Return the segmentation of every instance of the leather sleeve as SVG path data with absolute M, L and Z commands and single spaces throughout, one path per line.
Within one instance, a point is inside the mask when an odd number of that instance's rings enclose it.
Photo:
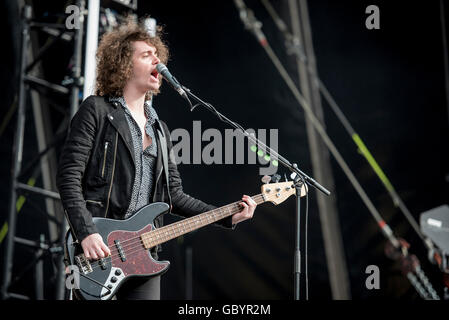
M 98 126 L 95 114 L 95 105 L 93 97 L 89 97 L 81 104 L 79 109 L 71 121 L 70 129 L 60 156 L 56 180 L 62 203 L 72 230 L 76 239 L 80 242 L 89 235 L 98 232 L 93 222 L 91 213 L 87 210 L 82 188 L 82 180 L 90 155 L 95 139 L 96 131 Z

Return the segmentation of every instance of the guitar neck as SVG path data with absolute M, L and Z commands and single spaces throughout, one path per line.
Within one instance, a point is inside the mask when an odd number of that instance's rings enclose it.
M 216 209 L 191 217 L 146 233 L 142 234 L 141 237 L 144 247 L 148 249 L 198 229 L 218 221 L 241 211 L 242 207 L 238 204 L 242 201 L 238 201 Z M 251 197 L 258 205 L 266 201 L 262 193 Z

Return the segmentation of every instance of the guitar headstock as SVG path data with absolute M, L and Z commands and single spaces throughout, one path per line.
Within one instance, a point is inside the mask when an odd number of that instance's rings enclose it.
M 262 185 L 261 190 L 265 201 L 269 201 L 276 205 L 284 202 L 287 198 L 296 193 L 296 190 L 293 181 L 286 181 L 288 182 L 271 183 Z M 306 187 L 303 185 L 301 188 L 301 197 L 307 194 Z

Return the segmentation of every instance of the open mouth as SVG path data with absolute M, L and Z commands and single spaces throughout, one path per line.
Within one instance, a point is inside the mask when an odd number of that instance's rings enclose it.
M 151 78 L 152 77 L 156 80 L 158 80 L 158 74 L 159 74 L 156 69 L 154 69 L 151 74 Z

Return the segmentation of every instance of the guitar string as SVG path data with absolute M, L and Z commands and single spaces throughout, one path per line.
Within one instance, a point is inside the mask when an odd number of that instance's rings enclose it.
M 189 220 L 185 220 L 175 223 L 156 229 L 154 229 L 146 233 L 140 235 L 134 238 L 127 239 L 125 245 L 120 244 L 122 251 L 127 252 L 125 251 L 132 250 L 137 244 L 140 248 L 140 245 L 145 242 L 143 241 L 152 243 L 155 240 L 163 240 L 168 241 L 167 239 L 173 235 L 176 237 L 177 233 L 182 229 L 183 231 L 187 230 L 189 231 L 182 233 L 184 234 L 194 230 L 198 226 L 198 222 L 203 223 L 205 218 L 207 223 L 204 226 L 215 222 L 220 220 L 225 217 L 221 217 L 217 221 L 214 215 L 213 219 L 216 221 L 211 222 L 206 216 L 200 218 L 196 216 Z M 229 211 L 231 215 L 240 211 L 240 208 L 233 207 Z M 154 233 L 154 235 L 149 235 L 149 233 Z M 112 246 L 114 247 L 118 250 L 117 246 Z M 184 223 L 185 227 L 181 227 Z M 189 230 L 192 226 L 193 230 Z
M 188 218 L 174 223 L 169 225 L 164 226 L 160 228 L 153 230 L 164 230 L 180 224 L 189 223 L 186 221 L 192 221 L 199 218 L 202 214 L 206 216 L 206 214 L 215 216 L 216 214 L 220 215 L 221 213 L 222 215 L 225 210 L 234 209 L 237 204 L 238 206 L 239 201 L 236 202 L 232 203 L 222 207 L 214 209 L 208 212 L 198 215 L 193 216 Z M 132 239 L 124 240 L 124 244 L 125 243 Z M 217 211 L 214 213 L 212 212 Z
M 127 247 L 122 247 L 123 251 L 128 250 L 133 250 L 136 246 L 137 244 L 137 248 L 140 248 L 143 241 L 141 235 L 140 236 L 126 240 L 129 241 L 127 242 L 132 241 L 132 243 L 127 243 Z M 238 201 L 217 209 L 220 209 L 226 207 L 232 207 L 230 211 L 232 215 L 240 211 L 240 207 L 236 207 L 234 206 L 240 203 L 240 201 Z M 172 228 L 172 226 L 176 224 L 180 224 L 186 221 L 187 220 L 185 220 L 157 229 L 152 230 L 154 231 L 162 232 L 171 228 Z M 259 201 L 263 202 L 263 197 L 261 194 L 252 197 L 256 202 Z M 191 227 L 194 220 L 195 216 L 187 219 L 191 219 L 191 223 L 189 223 Z M 164 237 L 162 237 L 163 242 L 160 243 L 162 243 L 171 240 Z M 150 238 L 150 243 L 156 239 Z M 193 229 L 187 232 L 189 232 L 195 230 L 195 227 L 194 229 Z M 215 221 L 214 222 L 221 220 L 222 218 Z M 117 257 L 113 257 L 112 259 L 116 259 Z M 114 246 L 116 248 L 117 252 L 119 250 Z M 120 256 L 118 253 L 118 259 Z M 170 233 L 166 233 L 167 235 Z M 148 240 L 148 237 L 147 239 L 144 240 Z
M 216 219 L 216 214 L 221 218 L 210 223 L 213 223 L 222 219 L 227 216 L 235 214 L 241 210 L 240 202 L 236 202 L 220 208 L 217 208 L 221 210 L 213 209 L 218 211 L 215 213 L 210 213 L 201 217 L 200 215 L 194 216 L 160 228 L 154 229 L 150 232 L 154 231 L 156 233 L 166 234 L 166 235 L 170 234 L 174 234 L 182 228 L 182 225 L 186 224 L 188 229 L 190 226 L 196 227 L 198 220 L 201 224 L 205 218 L 207 223 L 210 221 L 210 217 L 213 216 L 212 219 Z M 129 242 L 122 248 L 129 248 Z M 225 213 L 225 217 L 220 216 L 224 213 Z M 254 196 L 254 198 L 258 197 L 259 196 Z M 209 222 L 205 225 L 210 224 Z M 186 227 L 183 228 L 185 231 Z M 259 199 L 256 200 L 259 201 Z
M 128 256 L 132 255 L 138 252 L 142 249 L 142 245 L 144 244 L 140 234 L 139 236 L 126 240 L 127 244 L 126 250 L 130 251 L 124 255 Z M 110 263 L 120 260 L 121 258 L 117 246 L 112 246 L 117 250 L 117 254 L 112 254 L 105 258 L 111 257 Z M 92 270 L 101 267 L 100 260 L 95 260 L 97 261 L 90 262 L 92 266 Z M 264 195 L 260 194 L 252 197 L 255 202 L 260 201 L 264 202 L 263 196 Z M 213 210 L 221 209 L 230 206 L 234 206 L 240 203 L 241 201 L 235 202 L 222 207 Z M 232 215 L 239 212 L 241 208 L 239 207 L 237 208 L 233 208 L 230 215 Z M 152 230 L 154 231 L 158 231 L 170 228 L 173 224 L 157 229 Z M 163 243 L 173 239 L 173 238 L 169 239 L 163 239 Z M 143 250 L 148 250 L 144 245 Z M 181 223 L 185 220 L 178 222 L 174 224 Z M 192 219 L 196 217 L 196 216 L 187 219 Z M 130 244 L 129 241 L 134 241 Z M 155 239 L 149 238 L 153 241 Z M 234 212 L 235 209 L 238 210 Z M 108 261 L 104 263 L 109 263 Z M 220 219 L 215 221 L 222 220 Z M 196 229 L 190 230 L 192 231 Z M 121 248 L 125 251 L 125 249 Z M 138 249 L 137 251 L 134 249 Z
M 196 218 L 200 215 L 196 215 L 169 225 L 161 227 L 162 228 L 157 229 L 153 229 L 152 231 L 159 230 L 164 230 L 169 228 L 175 225 L 181 224 L 190 219 L 190 220 L 194 220 Z M 236 201 L 236 202 L 229 204 L 219 208 L 214 209 L 210 211 L 209 210 L 209 214 L 213 214 L 210 212 L 217 211 L 223 211 L 224 208 L 229 209 L 228 207 L 233 207 L 238 204 L 242 201 Z M 122 244 L 128 245 L 128 242 L 137 239 L 135 238 L 132 238 L 119 242 L 123 249 L 124 245 Z M 261 194 L 257 194 L 259 195 L 252 196 L 253 199 L 262 197 L 262 199 L 257 199 L 263 201 L 263 195 Z M 117 246 L 113 245 L 110 247 L 108 246 L 109 250 L 111 247 L 115 247 Z M 220 212 L 217 213 L 220 214 Z
M 137 253 L 142 249 L 146 251 L 147 250 L 144 245 L 143 240 L 139 237 L 134 238 L 134 240 L 138 240 L 139 241 L 134 242 L 135 246 L 131 248 L 128 247 L 127 250 L 132 250 L 127 253 L 126 252 L 126 256 L 130 256 Z M 105 264 L 110 263 L 112 264 L 113 262 L 117 261 L 121 258 L 119 254 L 117 254 L 117 255 L 113 257 L 113 255 L 107 257 L 111 257 L 111 261 L 106 261 Z M 93 270 L 101 266 L 99 262 L 101 260 L 97 260 L 92 262 L 91 261 L 92 269 Z M 173 239 L 173 238 L 170 239 L 163 239 L 164 241 L 160 243 L 162 243 L 166 242 Z M 231 215 L 238 212 L 240 211 L 236 211 L 232 213 L 231 214 Z M 156 229 L 159 230 L 161 229 Z M 96 265 L 93 264 L 98 264 Z

